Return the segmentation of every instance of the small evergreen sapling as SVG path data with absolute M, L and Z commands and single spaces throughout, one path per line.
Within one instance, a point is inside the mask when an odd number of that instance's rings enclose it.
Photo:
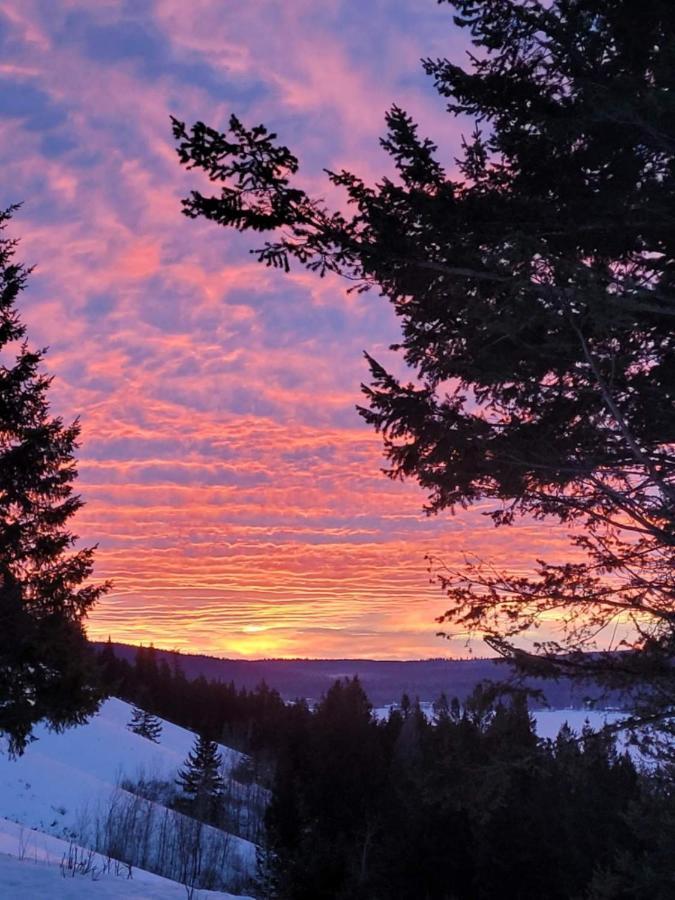
M 158 744 L 162 729 L 162 725 L 159 719 L 150 713 L 138 707 L 134 707 L 132 711 L 132 717 L 127 727 L 133 732 Z

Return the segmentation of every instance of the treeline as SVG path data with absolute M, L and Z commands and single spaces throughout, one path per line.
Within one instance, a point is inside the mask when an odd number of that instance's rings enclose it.
M 479 688 L 465 706 L 440 698 L 433 721 L 428 721 L 414 702 L 405 712 L 393 710 L 386 722 L 376 721 L 358 679 L 334 684 L 314 713 L 303 719 L 291 741 L 280 747 L 272 800 L 267 812 L 267 846 L 261 873 L 263 896 L 283 900 L 536 900 L 667 898 L 675 897 L 675 880 L 669 849 L 675 836 L 672 796 L 667 780 L 639 774 L 628 755 L 618 753 L 611 737 L 585 730 L 579 740 L 565 727 L 554 742 L 537 738 L 524 696 L 500 699 Z
M 203 677 L 188 679 L 177 661 L 171 666 L 152 646 L 138 648 L 133 662 L 117 657 L 109 641 L 98 654 L 99 671 L 104 693 L 116 696 L 160 717 L 193 731 L 198 734 L 251 754 L 261 763 L 284 738 L 286 731 L 292 728 L 295 717 L 302 714 L 303 703 L 291 707 L 286 705 L 278 692 L 263 682 L 253 689 L 237 688 L 233 682 L 228 683 Z

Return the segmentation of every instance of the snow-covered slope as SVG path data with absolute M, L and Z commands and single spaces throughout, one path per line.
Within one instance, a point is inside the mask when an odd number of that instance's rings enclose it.
M 73 846 L 65 841 L 43 833 L 32 831 L 0 817 L 0 897 L 17 900 L 117 900 L 185 900 L 186 892 L 184 885 L 139 869 L 133 869 L 130 878 L 127 868 L 111 866 L 103 857 L 96 855 L 90 860 L 87 851 Z M 253 899 L 222 892 L 200 890 L 195 892 L 195 900 L 251 900 Z M 71 874 L 62 864 L 64 859 L 73 858 L 75 853 L 80 860 L 88 860 L 90 871 L 86 874 Z
M 0 815 L 29 826 L 58 835 L 69 836 L 76 831 L 83 811 L 92 808 L 100 800 L 105 801 L 118 783 L 124 779 L 135 780 L 141 773 L 147 778 L 172 780 L 191 749 L 195 737 L 193 733 L 164 721 L 160 742 L 156 744 L 128 730 L 127 724 L 131 716 L 131 706 L 113 697 L 104 703 L 99 712 L 87 724 L 56 734 L 41 726 L 36 729 L 37 740 L 30 745 L 22 757 L 12 761 L 5 753 L 0 754 Z M 230 769 L 244 757 L 232 748 L 220 747 L 226 767 Z
M 119 900 L 186 900 L 186 891 L 183 885 L 155 876 L 156 882 L 147 882 L 110 875 L 105 875 L 95 880 L 88 876 L 62 877 L 59 866 L 20 860 L 0 854 L 0 896 L 13 900 Z M 232 894 L 200 890 L 195 892 L 193 900 L 245 900 Z
M 117 787 L 122 781 L 155 780 L 173 783 L 178 768 L 182 766 L 194 742 L 195 734 L 164 721 L 160 741 L 156 744 L 130 731 L 126 726 L 131 717 L 131 706 L 117 699 L 109 699 L 87 724 L 56 734 L 40 726 L 36 731 L 37 740 L 30 745 L 23 756 L 15 760 L 9 759 L 3 747 L 0 753 L 0 816 L 33 831 L 31 841 L 36 846 L 54 838 L 77 839 L 87 846 L 95 846 L 93 835 L 98 816 L 110 807 L 112 796 L 126 796 Z M 234 835 L 227 837 L 228 858 L 239 883 L 254 872 L 256 851 L 255 845 Z M 226 774 L 245 758 L 231 748 L 220 747 Z M 0 827 L 0 852 L 13 852 L 6 828 Z M 5 892 L 4 876 L 0 873 L 0 897 L 21 896 Z M 50 874 L 32 873 L 34 878 L 50 878 Z M 7 876 L 14 865 L 6 864 Z M 42 897 L 41 892 L 26 897 Z

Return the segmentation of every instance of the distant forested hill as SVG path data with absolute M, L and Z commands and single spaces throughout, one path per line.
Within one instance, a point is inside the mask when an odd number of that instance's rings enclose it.
M 506 679 L 509 668 L 492 659 L 449 660 L 445 659 L 394 661 L 359 659 L 271 659 L 253 660 L 229 659 L 156 650 L 158 661 L 165 658 L 170 665 L 178 664 L 190 680 L 202 676 L 209 680 L 232 681 L 238 687 L 253 688 L 263 680 L 287 699 L 302 697 L 312 700 L 320 700 L 337 678 L 358 675 L 372 703 L 379 707 L 398 700 L 404 692 L 423 701 L 434 701 L 441 692 L 464 699 L 480 681 Z M 547 701 L 553 708 L 581 707 L 589 697 L 597 697 L 599 692 L 591 685 L 573 685 L 564 679 L 556 683 L 531 680 L 530 686 L 544 690 Z M 130 662 L 134 661 L 138 647 L 115 643 L 112 648 L 117 656 Z M 94 643 L 95 648 L 100 650 L 104 644 Z

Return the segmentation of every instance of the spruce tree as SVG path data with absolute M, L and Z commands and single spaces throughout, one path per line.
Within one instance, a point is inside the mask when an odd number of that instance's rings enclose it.
M 447 696 L 445 692 L 441 692 L 437 699 L 433 703 L 434 722 L 436 723 L 442 720 L 447 720 L 450 716 L 450 705 Z
M 176 782 L 182 791 L 189 811 L 197 817 L 210 821 L 216 821 L 224 790 L 224 785 L 221 773 L 222 759 L 217 743 L 208 739 L 202 734 L 195 739 L 194 745 L 183 767 L 178 773 Z
M 92 661 L 83 626 L 84 618 L 108 585 L 92 585 L 93 548 L 76 549 L 77 536 L 69 530 L 70 521 L 83 503 L 72 491 L 76 474 L 75 453 L 80 429 L 77 421 L 69 425 L 50 414 L 47 396 L 52 379 L 41 371 L 44 351 L 30 349 L 25 337 L 26 329 L 14 304 L 26 285 L 29 270 L 14 260 L 16 242 L 5 237 L 5 229 L 16 207 L 0 212 L 0 732 L 6 736 L 11 754 L 22 753 L 37 722 L 44 719 L 55 730 L 83 722 L 97 708 L 98 700 Z
M 152 714 L 134 705 L 132 712 L 132 717 L 127 727 L 133 732 L 158 744 L 162 730 L 162 724 L 158 718 Z

